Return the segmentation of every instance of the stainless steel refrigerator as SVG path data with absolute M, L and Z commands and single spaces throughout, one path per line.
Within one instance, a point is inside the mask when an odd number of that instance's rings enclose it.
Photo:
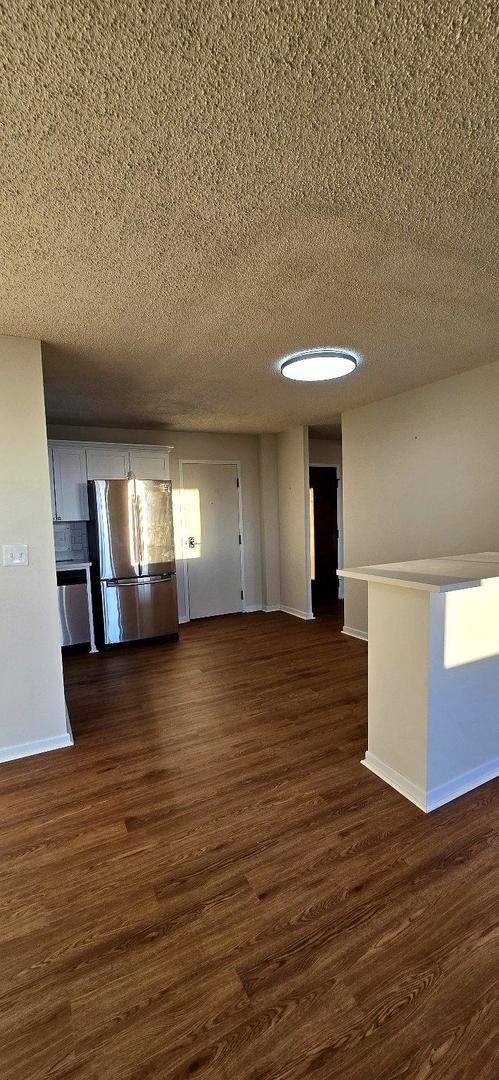
M 93 588 L 97 611 L 97 637 L 100 644 L 105 646 L 163 636 L 178 636 L 178 622 L 171 481 L 139 480 L 133 478 L 126 480 L 93 480 L 89 482 L 90 522 L 90 548 L 93 561 Z

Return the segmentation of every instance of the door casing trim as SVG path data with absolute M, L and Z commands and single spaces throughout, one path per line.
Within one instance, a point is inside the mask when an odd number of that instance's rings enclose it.
M 180 523 L 181 543 L 183 567 L 183 580 L 185 615 L 181 622 L 190 622 L 190 600 L 189 591 L 188 560 L 184 557 L 187 537 L 185 519 L 183 494 L 184 488 L 183 465 L 218 465 L 223 466 L 230 465 L 236 468 L 238 483 L 237 491 L 238 495 L 238 525 L 241 538 L 240 551 L 240 571 L 241 589 L 243 593 L 242 608 L 243 613 L 247 612 L 246 598 L 244 552 L 244 528 L 242 494 L 242 487 L 241 464 L 239 460 L 233 459 L 209 459 L 199 458 L 179 458 L 179 493 Z

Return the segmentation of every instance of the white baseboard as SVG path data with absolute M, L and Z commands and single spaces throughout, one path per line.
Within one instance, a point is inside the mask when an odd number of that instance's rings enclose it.
M 70 739 L 70 745 L 74 745 L 74 739 L 68 710 L 66 700 L 65 705 L 66 723 L 68 732 Z
M 285 613 L 289 614 L 304 620 L 313 620 L 315 616 L 311 613 L 307 612 L 284 605 L 280 605 L 280 610 Z
M 383 780 L 412 802 L 420 809 L 427 813 L 426 793 L 425 789 L 417 785 L 379 759 L 373 754 L 366 750 L 365 758 L 360 763 Z
M 243 614 L 255 612 L 265 610 L 277 610 L 275 609 L 264 609 L 261 604 L 249 605 L 245 607 L 239 612 L 234 612 Z M 178 621 L 179 625 L 188 623 L 191 621 L 189 617 L 185 616 L 179 616 Z
M 426 813 L 430 812 L 490 781 L 499 777 L 499 758 L 494 759 L 452 779 L 444 784 L 427 790 L 415 784 L 371 753 L 367 750 L 365 756 L 361 763 L 421 809 Z
M 73 745 L 73 739 L 69 732 L 53 738 L 44 739 L 2 748 L 0 750 L 0 763 L 27 757 Z
M 349 626 L 344 625 L 341 632 L 346 635 L 357 638 L 364 641 L 368 641 L 368 636 L 367 631 L 360 630 Z
M 263 610 L 266 613 L 281 611 L 284 613 L 289 614 L 307 621 L 314 620 L 314 613 L 310 613 L 284 605 L 275 604 L 260 606 L 248 607 L 244 610 L 249 611 Z
M 490 781 L 499 777 L 499 758 L 496 758 L 452 779 L 451 781 L 428 790 L 425 809 L 429 812 Z
M 307 621 L 314 619 L 314 615 L 298 609 L 279 604 L 262 606 L 260 603 L 255 605 L 248 605 L 243 609 L 242 613 L 251 613 L 261 611 L 268 613 L 279 611 L 292 615 Z M 185 616 L 180 616 L 178 622 L 182 624 L 190 622 L 189 618 Z

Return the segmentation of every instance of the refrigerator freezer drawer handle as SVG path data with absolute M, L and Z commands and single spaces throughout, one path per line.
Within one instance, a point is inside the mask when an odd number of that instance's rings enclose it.
M 161 575 L 155 575 L 149 576 L 145 575 L 140 578 L 140 582 L 147 584 L 153 584 L 157 582 L 166 582 L 171 581 L 173 577 L 173 573 L 166 573 Z
M 132 580 L 106 580 L 106 587 L 109 588 L 123 587 L 127 586 L 132 587 L 136 587 L 141 584 L 151 584 L 171 581 L 173 577 L 173 574 L 167 574 L 167 575 L 151 577 L 138 577 Z

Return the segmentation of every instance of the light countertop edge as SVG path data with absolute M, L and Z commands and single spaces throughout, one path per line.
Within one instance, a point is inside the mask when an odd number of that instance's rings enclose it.
M 376 573 L 365 568 L 353 568 L 349 570 L 337 570 L 339 577 L 375 583 L 397 586 L 404 588 L 418 589 L 429 592 L 447 592 L 478 587 L 482 584 L 481 579 L 440 583 L 430 582 L 426 580 L 411 579 L 407 577 L 396 577 L 389 574 Z
M 439 593 L 480 587 L 486 581 L 495 582 L 499 581 L 499 552 L 480 552 L 475 553 L 379 564 L 338 569 L 338 576 L 346 578 Z
M 91 561 L 85 560 L 77 561 L 69 560 L 57 561 L 56 559 L 56 571 L 67 571 L 85 569 L 90 568 L 92 564 Z

